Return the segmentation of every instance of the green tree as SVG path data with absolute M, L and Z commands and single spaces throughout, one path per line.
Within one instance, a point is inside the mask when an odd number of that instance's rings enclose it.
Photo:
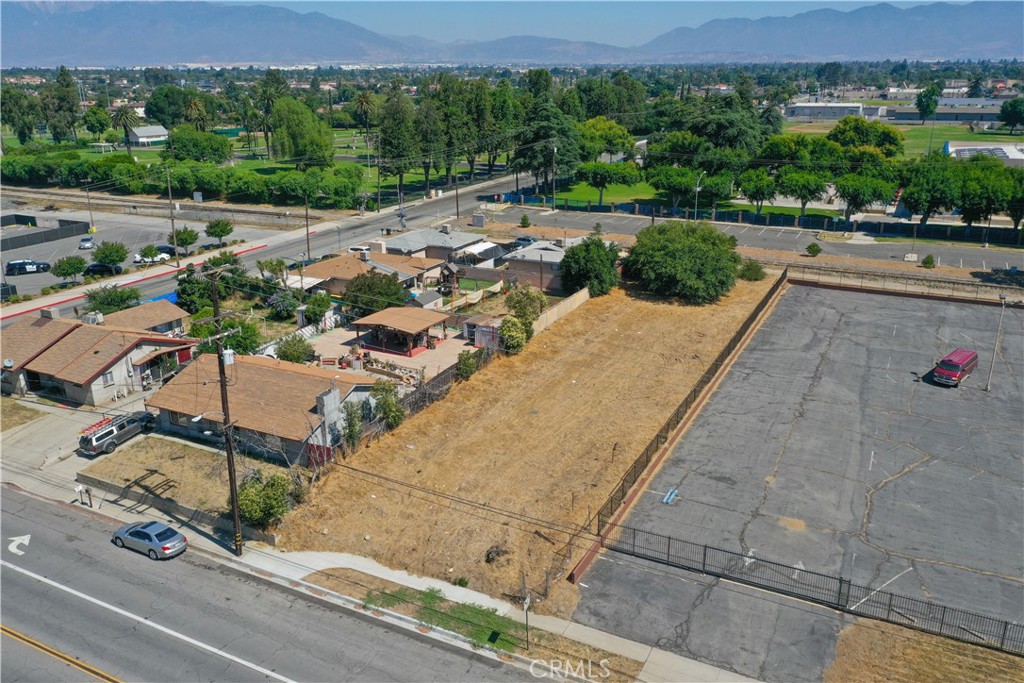
M 375 416 L 383 420 L 388 429 L 394 429 L 401 424 L 405 415 L 405 411 L 398 399 L 397 389 L 394 383 L 381 379 L 375 382 L 371 389 L 370 395 L 374 405 Z
M 222 339 L 224 348 L 230 349 L 239 354 L 247 355 L 252 354 L 260 347 L 260 335 L 258 327 L 253 323 L 236 318 L 230 318 L 222 321 L 220 332 L 233 332 Z M 193 324 L 189 335 L 196 338 L 204 339 L 219 334 L 215 322 Z M 204 341 L 198 345 L 197 350 L 199 354 L 216 353 L 216 342 Z M 206 284 L 207 290 L 209 291 L 210 284 Z
M 778 189 L 781 194 L 799 200 L 801 209 L 800 214 L 801 219 L 805 216 L 807 204 L 812 201 L 820 201 L 824 196 L 827 190 L 827 181 L 822 175 L 797 169 L 787 169 L 780 174 Z
M 822 252 L 822 248 L 815 242 L 811 242 L 806 248 L 806 253 L 812 257 L 816 257 Z
M 300 336 L 289 336 L 277 343 L 276 348 L 276 355 L 278 359 L 295 363 L 305 363 L 311 360 L 314 356 L 315 351 L 312 346 L 305 339 Z
M 444 155 L 445 142 L 443 134 L 443 122 L 436 98 L 428 98 L 422 101 L 416 111 L 415 122 L 420 148 L 420 164 L 424 174 L 424 198 L 429 197 L 431 172 L 439 169 Z
M 156 87 L 147 100 L 144 111 L 146 118 L 154 120 L 169 131 L 186 120 L 185 113 L 189 103 L 192 98 L 188 93 L 179 87 L 169 83 L 165 83 Z
M 848 223 L 852 215 L 875 203 L 890 201 L 895 191 L 892 184 L 880 179 L 854 174 L 846 174 L 835 181 L 836 194 L 845 202 L 844 217 Z
M 523 283 L 514 285 L 505 297 L 505 307 L 522 324 L 527 341 L 533 336 L 533 323 L 547 305 L 547 299 L 542 291 L 528 284 Z
M 475 352 L 464 350 L 459 353 L 456 363 L 456 376 L 461 380 L 467 380 L 476 372 L 478 366 Z
M 399 196 L 404 196 L 404 175 L 414 167 L 419 156 L 419 138 L 416 130 L 414 109 L 411 100 L 396 84 L 390 88 L 382 108 L 377 143 L 378 152 L 380 160 L 380 173 L 397 176 Z
M 368 91 L 362 91 L 357 97 L 354 106 L 355 111 L 365 128 L 367 144 L 369 144 L 371 122 L 377 108 L 377 104 L 376 99 L 372 93 Z
M 1005 101 L 1001 106 L 998 118 L 1004 125 L 1010 126 L 1010 134 L 1014 133 L 1017 126 L 1024 125 L 1024 97 L 1018 97 L 1013 99 Z
M 593 162 L 581 164 L 576 171 L 577 178 L 599 190 L 599 206 L 603 206 L 603 193 L 608 186 L 613 184 L 631 186 L 640 182 L 641 176 L 639 169 L 634 162 L 622 162 L 612 163 Z
M 201 309 L 212 307 L 211 290 L 211 282 L 200 275 L 202 270 L 190 265 L 183 273 L 178 276 L 176 289 L 177 297 L 177 305 L 195 316 Z
M 485 131 L 485 136 L 487 151 L 488 177 L 492 175 L 496 163 L 502 154 L 514 149 L 516 138 L 520 131 L 525 113 L 521 104 L 516 97 L 508 80 L 502 79 L 492 93 L 491 98 L 491 128 Z
M 106 285 L 86 291 L 86 310 L 107 314 L 112 313 L 139 305 L 141 298 L 141 292 L 135 287 L 119 287 L 115 285 Z
M 845 148 L 869 146 L 877 148 L 887 157 L 895 157 L 903 154 L 904 148 L 904 134 L 894 126 L 879 122 L 871 121 L 859 116 L 847 116 L 840 120 L 836 124 L 826 135 L 826 139 L 834 142 Z
M 758 281 L 762 280 L 766 277 L 766 273 L 763 267 L 757 260 L 749 259 L 744 259 L 738 270 L 737 276 L 741 279 L 749 281 Z
M 271 134 L 273 109 L 278 99 L 286 96 L 289 92 L 288 82 L 283 73 L 277 69 L 269 69 L 256 83 L 253 93 L 253 99 L 261 114 L 260 123 L 263 129 L 268 158 L 272 157 Z
M 504 351 L 509 354 L 514 355 L 522 351 L 528 340 L 526 331 L 530 326 L 526 325 L 514 315 L 508 315 L 503 319 L 499 329 L 499 333 L 502 339 Z
M 84 272 L 88 264 L 85 258 L 76 255 L 64 257 L 56 261 L 51 269 L 52 274 L 65 280 L 71 279 L 73 281 Z
M 603 116 L 599 116 L 588 120 L 581 125 L 581 158 L 589 162 L 597 161 L 601 154 L 617 155 L 621 154 L 629 157 L 635 149 L 635 141 L 626 127 Z
M 302 170 L 311 167 L 329 167 L 333 165 L 333 142 L 332 133 L 327 124 L 315 116 L 309 108 L 290 97 L 282 97 L 275 102 L 272 110 L 271 123 L 274 132 L 273 141 L 273 153 L 278 159 L 293 160 L 297 169 Z
M 207 237 L 218 240 L 219 245 L 223 246 L 225 238 L 232 234 L 234 229 L 233 225 L 229 220 L 223 219 L 216 219 L 207 223 L 205 233 Z
M 322 321 L 326 313 L 333 307 L 333 303 L 329 295 L 325 292 L 319 292 L 306 299 L 304 312 L 307 322 L 318 324 Z
M 985 94 L 984 82 L 980 74 L 975 74 L 970 79 L 966 96 L 969 98 L 983 98 Z
M 528 69 L 524 79 L 525 90 L 535 99 L 540 99 L 546 95 L 550 96 L 553 92 L 553 79 L 551 73 L 546 69 L 542 68 Z
M 121 242 L 113 242 L 103 241 L 95 249 L 92 256 L 94 261 L 98 263 L 112 265 L 119 265 L 127 259 L 129 253 L 127 248 Z
M 1021 245 L 1023 232 L 1021 229 L 1021 223 L 1024 218 L 1024 169 L 1012 167 L 1007 169 L 1008 175 L 1012 184 L 1011 187 L 1010 197 L 1007 203 L 1007 212 L 1013 222 L 1014 228 L 1018 233 L 1017 243 Z
M 170 244 L 175 245 L 178 249 L 183 250 L 186 255 L 191 254 L 191 247 L 199 240 L 199 233 L 196 231 L 186 226 L 184 226 L 175 232 L 168 233 L 167 239 Z
M 24 145 L 32 139 L 38 123 L 43 120 L 42 108 L 38 97 L 6 83 L 0 89 L 0 122 L 10 127 L 16 135 L 20 144 Z
M 189 100 L 184 113 L 185 120 L 195 128 L 198 132 L 206 132 L 210 126 L 211 122 L 210 116 L 202 102 L 197 96 L 192 96 Z
M 592 296 L 600 296 L 606 294 L 619 283 L 619 275 L 616 265 L 619 250 L 614 243 L 605 245 L 599 233 L 587 236 L 582 242 L 567 249 L 560 265 L 560 270 L 563 290 L 575 292 L 586 287 Z
M 762 167 L 745 171 L 739 178 L 740 189 L 746 198 L 755 204 L 756 213 L 759 217 L 764 203 L 773 201 L 777 194 L 775 179 Z
M 281 519 L 289 509 L 289 493 L 291 486 L 289 479 L 284 474 L 276 473 L 264 479 L 259 470 L 253 470 L 242 482 L 238 489 L 237 498 L 240 517 L 243 523 L 264 530 Z
M 579 130 L 575 123 L 559 110 L 549 98 L 543 98 L 535 102 L 526 118 L 528 127 L 511 160 L 515 168 L 532 173 L 538 180 L 543 179 L 546 184 L 552 182 L 551 173 L 557 163 L 556 173 L 563 174 L 574 172 L 580 161 Z
M 140 124 L 140 118 L 134 108 L 127 105 L 123 105 L 116 110 L 112 117 L 112 125 L 122 130 L 124 135 L 123 139 L 127 149 L 128 155 L 131 156 L 130 132 Z
M 95 105 L 87 110 L 83 117 L 83 121 L 85 128 L 97 138 L 111 127 L 112 118 L 105 108 Z
M 1014 189 L 1014 182 L 999 159 L 977 156 L 971 158 L 964 166 L 964 176 L 961 184 L 958 205 L 961 211 L 961 220 L 968 226 L 988 220 L 995 214 L 1005 209 L 1013 197 Z
M 663 296 L 676 297 L 694 304 L 713 303 L 730 291 L 734 285 L 740 258 L 735 251 L 735 238 L 720 232 L 708 223 L 667 221 L 662 223 L 645 227 L 637 236 L 636 243 L 623 265 L 625 276 L 638 282 L 644 289 Z
M 349 451 L 353 451 L 358 445 L 362 435 L 364 418 L 367 409 L 365 400 L 363 401 L 348 401 L 343 404 L 344 418 L 344 424 L 343 431 L 344 441 Z
M 913 214 L 920 214 L 919 226 L 924 227 L 932 216 L 944 209 L 950 210 L 956 206 L 960 193 L 961 175 L 959 171 L 962 165 L 950 159 L 943 154 L 930 154 L 924 159 L 903 165 L 903 191 L 900 198 L 907 209 Z M 914 234 L 916 238 L 916 225 Z
M 156 246 L 152 244 L 145 245 L 139 252 L 139 255 L 147 262 L 154 262 L 160 253 Z
M 693 193 L 698 181 L 698 173 L 691 168 L 679 168 L 671 166 L 656 166 L 648 171 L 648 183 L 658 191 L 668 194 L 674 211 L 676 210 L 683 197 Z
M 45 86 L 40 95 L 40 101 L 48 129 L 54 141 L 58 143 L 63 142 L 77 140 L 76 127 L 79 114 L 79 102 L 77 85 L 69 70 L 64 66 L 60 66 L 55 81 Z
M 169 134 L 167 144 L 162 152 L 164 159 L 190 160 L 220 164 L 228 160 L 232 154 L 232 147 L 231 142 L 228 138 L 214 134 L 200 131 L 190 124 L 183 124 L 173 129 Z
M 941 95 L 941 90 L 937 84 L 930 84 L 919 93 L 915 99 L 915 106 L 922 124 L 928 119 L 933 117 L 937 110 L 939 96 Z
M 391 307 L 403 306 L 408 298 L 409 294 L 399 281 L 396 274 L 386 274 L 375 270 L 359 274 L 349 282 L 344 293 L 344 299 L 358 314 L 362 316 Z

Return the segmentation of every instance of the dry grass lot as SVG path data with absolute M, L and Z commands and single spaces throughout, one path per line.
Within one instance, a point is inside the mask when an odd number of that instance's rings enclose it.
M 35 409 L 18 402 L 13 398 L 4 396 L 0 398 L 0 431 L 6 431 L 15 427 L 25 424 L 45 415 L 47 413 Z
M 368 555 L 387 565 L 421 575 L 447 578 L 468 577 L 469 587 L 495 596 L 521 594 L 521 571 L 534 593 L 544 593 L 546 571 L 551 570 L 550 593 L 540 610 L 567 616 L 578 599 L 572 586 L 556 577 L 568 567 L 562 552 L 574 530 L 602 505 L 612 488 L 661 426 L 731 335 L 772 284 L 770 278 L 758 283 L 741 282 L 719 305 L 695 307 L 633 297 L 620 290 L 591 301 L 537 337 L 517 357 L 499 358 L 449 395 L 347 461 L 359 472 L 337 467 L 313 489 L 306 504 L 288 514 L 278 530 L 285 549 L 334 550 Z M 494 547 L 508 552 L 489 564 L 484 557 Z M 578 559 L 582 545 L 577 543 L 572 560 Z
M 858 620 L 841 632 L 833 665 L 824 674 L 825 683 L 930 683 L 934 681 L 973 683 L 982 681 L 1006 683 L 1024 681 L 1024 660 L 1015 656 L 957 642 L 893 625 L 869 620 Z
M 229 491 L 225 452 L 191 446 L 178 440 L 154 436 L 140 436 L 111 454 L 103 456 L 83 471 L 88 474 L 122 486 L 135 482 L 132 488 L 155 493 L 183 505 L 214 513 L 227 511 Z M 287 472 L 286 468 L 243 456 L 237 456 L 236 464 L 239 481 L 253 468 L 267 475 L 279 472 Z

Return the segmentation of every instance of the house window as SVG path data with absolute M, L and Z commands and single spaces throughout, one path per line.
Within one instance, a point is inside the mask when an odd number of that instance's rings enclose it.
M 188 427 L 190 421 L 189 416 L 182 413 L 172 411 L 168 411 L 168 418 L 171 424 L 183 427 Z
M 102 374 L 102 378 L 103 386 L 106 387 L 112 386 L 114 383 L 114 374 L 112 370 L 106 372 Z

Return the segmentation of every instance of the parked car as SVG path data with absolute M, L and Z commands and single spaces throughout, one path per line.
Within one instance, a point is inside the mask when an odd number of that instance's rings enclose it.
M 933 371 L 933 380 L 940 384 L 956 387 L 978 367 L 978 353 L 972 349 L 959 348 L 951 352 L 944 358 L 938 361 Z
M 122 274 L 124 268 L 120 265 L 114 265 L 102 263 L 92 263 L 85 269 L 84 274 L 95 277 L 102 277 Z
M 161 254 L 165 254 L 169 257 L 174 257 L 178 255 L 174 247 L 170 245 L 157 245 L 156 248 Z
M 120 548 L 126 547 L 148 555 L 152 560 L 167 559 L 185 552 L 188 546 L 187 538 L 179 532 L 159 522 L 151 521 L 147 522 L 136 522 L 125 525 L 114 532 L 112 540 L 115 545 Z
M 38 272 L 45 272 L 49 271 L 51 266 L 48 262 L 29 260 L 16 260 L 7 262 L 4 273 L 8 276 Z
M 79 243 L 78 250 L 87 249 L 85 250 L 92 249 L 96 246 L 95 245 L 93 236 L 88 235 L 81 238 Z
M 172 255 L 162 252 L 158 252 L 156 256 L 149 258 L 144 258 L 139 254 L 135 254 L 133 261 L 136 264 L 140 264 L 144 263 L 151 264 L 165 261 L 170 259 Z
M 147 411 L 136 411 L 136 412 L 111 418 L 105 418 L 86 429 L 79 438 L 79 449 L 88 454 L 111 453 L 120 445 L 137 434 L 151 431 L 155 426 L 155 416 Z
M 370 250 L 368 246 L 358 245 L 348 247 L 348 253 L 352 254 L 355 253 L 364 253 L 369 254 Z
M 515 248 L 523 248 L 528 247 L 537 242 L 536 238 L 528 236 L 525 236 L 516 238 L 515 243 Z

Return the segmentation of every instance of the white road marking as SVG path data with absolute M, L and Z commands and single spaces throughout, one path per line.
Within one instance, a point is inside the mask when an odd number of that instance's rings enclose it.
M 857 603 L 850 608 L 851 610 L 857 608 L 875 594 L 914 568 L 909 567 L 888 581 L 884 584 L 870 593 Z
M 869 473 L 873 468 L 875 452 L 873 449 L 871 452 L 869 464 Z
M 749 229 L 749 225 L 748 227 L 744 227 L 743 230 L 741 230 L 739 234 L 743 234 L 745 232 Z
M 587 584 L 580 582 L 579 585 L 584 588 L 589 588 L 589 586 Z
M 26 535 L 22 536 L 8 538 L 11 542 L 8 546 L 9 551 L 17 555 L 24 555 L 24 551 L 18 549 L 18 545 L 28 545 L 30 541 L 30 535 Z
M 983 259 L 982 264 L 982 270 L 987 270 L 986 262 Z
M 891 356 L 888 357 L 888 358 L 886 370 L 887 372 L 890 368 L 891 364 Z
M 206 644 L 123 609 L 106 603 L 102 601 L 27 570 L 13 565 L 6 561 L 0 561 L 0 565 L 23 574 L 48 585 L 103 608 L 136 621 L 206 651 L 242 665 L 266 676 L 285 683 L 292 683 L 291 680 L 264 668 Z
M 758 234 L 759 236 L 764 234 L 763 233 L 767 230 L 767 227 L 764 227 Z
M 897 330 L 897 326 L 895 325 L 894 324 L 894 328 L 892 336 L 895 337 L 896 335 Z

